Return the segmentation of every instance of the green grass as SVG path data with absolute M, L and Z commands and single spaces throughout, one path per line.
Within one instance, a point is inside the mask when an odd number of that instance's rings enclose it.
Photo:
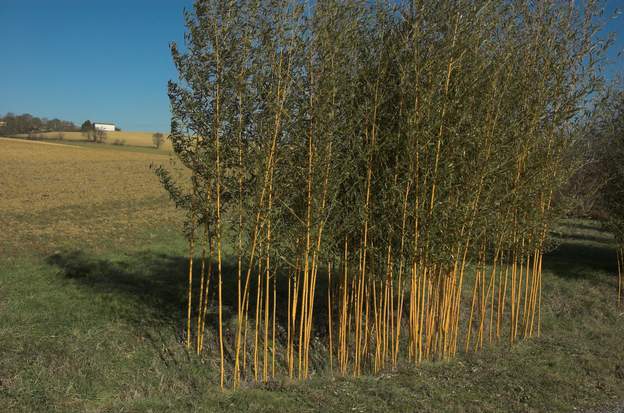
M 608 237 L 591 221 L 573 221 L 561 226 L 558 248 L 545 258 L 542 336 L 511 347 L 502 344 L 478 353 L 464 354 L 450 362 L 429 362 L 417 367 L 405 366 L 374 377 L 349 378 L 333 377 L 321 370 L 307 383 L 291 383 L 286 380 L 224 392 L 218 390 L 218 352 L 211 348 L 202 358 L 187 352 L 182 342 L 184 293 L 185 243 L 167 227 L 150 234 L 150 243 L 140 248 L 122 243 L 106 243 L 94 253 L 77 245 L 46 257 L 28 253 L 0 257 L 0 412 L 39 411 L 83 412 L 236 411 L 296 412 L 317 411 L 354 412 L 420 411 L 497 412 L 591 411 L 624 403 L 624 309 L 616 309 L 615 255 Z

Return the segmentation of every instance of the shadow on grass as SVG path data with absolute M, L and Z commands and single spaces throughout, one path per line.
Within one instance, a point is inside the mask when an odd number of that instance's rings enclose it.
M 172 320 L 178 318 L 182 312 L 180 305 L 183 299 L 182 274 L 184 269 L 182 261 L 177 257 L 151 253 L 142 253 L 127 260 L 114 261 L 91 256 L 80 250 L 55 253 L 47 258 L 47 263 L 60 269 L 62 275 L 97 293 L 111 293 L 120 294 L 123 298 L 138 301 L 150 309 L 155 317 L 161 320 Z
M 611 245 L 602 243 L 594 243 L 590 244 L 586 242 L 581 243 L 564 241 L 553 250 L 545 255 L 543 261 L 543 267 L 561 278 L 578 279 L 594 279 L 598 282 L 609 282 L 603 277 L 604 273 L 617 274 L 617 265 L 615 248 Z M 572 237 L 567 236 L 568 240 Z
M 188 257 L 151 252 L 131 254 L 124 258 L 112 260 L 89 255 L 82 251 L 70 251 L 53 254 L 47 258 L 47 263 L 59 269 L 62 276 L 81 286 L 94 295 L 112 296 L 116 303 L 111 305 L 114 315 L 129 323 L 149 344 L 167 366 L 177 366 L 183 358 L 188 361 L 195 357 L 184 345 L 172 346 L 172 339 L 182 345 L 186 340 Z M 222 264 L 223 280 L 222 288 L 223 330 L 225 358 L 232 366 L 235 352 L 238 297 L 237 266 L 230 261 Z M 201 356 L 207 363 L 213 363 L 219 350 L 218 322 L 217 275 L 215 270 L 210 282 L 209 304 L 206 315 L 205 351 Z M 288 288 L 287 274 L 278 272 L 275 295 L 277 299 L 275 309 L 278 350 L 282 352 L 286 337 L 288 314 L 287 306 Z M 327 277 L 319 271 L 315 297 L 313 327 L 316 336 L 327 336 Z M 256 315 L 257 282 L 258 272 L 256 267 L 251 272 L 249 292 L 249 333 L 246 340 L 248 361 L 252 358 L 253 331 Z M 195 260 L 192 290 L 193 312 L 192 337 L 196 339 L 196 330 L 201 263 Z M 315 350 L 310 353 L 310 365 L 317 369 L 324 369 L 323 353 Z M 268 326 L 272 324 L 273 298 L 273 283 L 272 278 L 269 284 L 269 296 L 271 308 Z M 265 312 L 261 309 L 259 320 L 259 332 L 263 330 Z M 252 378 L 251 361 L 244 376 Z M 261 288 L 265 291 L 266 284 L 263 271 Z M 311 343 L 312 349 L 317 346 L 314 338 Z M 243 268 L 242 277 L 244 282 L 246 272 Z M 265 305 L 264 297 L 261 304 Z M 260 337 L 260 347 L 263 341 Z
M 143 309 L 147 310 L 151 318 L 139 317 L 131 307 L 122 315 L 132 322 L 144 325 L 150 321 L 178 326 L 187 317 L 188 289 L 188 257 L 149 252 L 144 252 L 128 255 L 126 259 L 112 260 L 95 257 L 79 250 L 77 251 L 58 252 L 46 258 L 47 263 L 60 269 L 63 276 L 97 293 L 115 293 L 135 302 Z M 222 266 L 222 297 L 223 319 L 225 324 L 235 322 L 238 303 L 237 267 L 235 262 L 224 262 Z M 326 329 L 327 280 L 325 274 L 319 271 L 315 297 L 315 323 L 321 332 Z M 285 326 L 287 318 L 288 274 L 278 272 L 275 286 L 277 299 L 276 318 L 278 323 Z M 218 313 L 218 279 L 215 264 L 209 286 L 209 302 L 206 320 L 208 327 L 217 328 L 217 317 L 212 316 Z M 193 282 L 192 287 L 193 317 L 197 316 L 200 285 L 201 264 L 199 259 L 195 259 L 193 265 Z M 258 282 L 258 271 L 255 267 L 251 272 L 249 291 L 249 315 L 253 318 L 255 313 Z M 269 282 L 269 299 L 273 308 L 273 275 Z M 266 279 L 263 271 L 261 288 L 266 292 Z M 246 273 L 244 267 L 242 273 L 243 287 Z
M 127 313 L 120 314 L 130 320 L 144 325 L 151 321 L 176 325 L 186 318 L 188 295 L 188 257 L 147 251 L 131 254 L 121 259 L 106 259 L 90 255 L 82 250 L 55 253 L 47 258 L 47 263 L 58 268 L 64 276 L 97 293 L 115 293 L 134 302 L 146 311 L 139 319 L 134 308 L 128 307 Z M 615 248 L 611 245 L 603 243 L 575 242 L 566 237 L 555 249 L 544 256 L 543 268 L 563 279 L 589 279 L 598 282 L 611 282 L 602 275 L 617 273 Z M 223 319 L 225 323 L 233 322 L 236 317 L 238 303 L 237 270 L 235 262 L 227 261 L 222 264 L 223 277 L 222 294 Z M 320 333 L 326 332 L 327 323 L 327 275 L 319 271 L 315 297 L 315 314 L 314 321 Z M 288 274 L 283 272 L 276 275 L 277 321 L 285 327 L 287 318 Z M 207 322 L 217 328 L 217 317 L 210 316 L 218 312 L 216 264 L 211 278 Z M 258 268 L 252 268 L 249 291 L 249 315 L 253 318 L 255 314 L 258 280 Z M 198 308 L 201 263 L 194 259 L 192 294 L 194 317 Z M 269 283 L 269 299 L 273 301 L 273 278 Z M 262 288 L 266 293 L 265 277 L 263 273 Z M 243 267 L 242 272 L 243 284 L 247 270 Z M 335 293 L 337 287 L 331 286 Z

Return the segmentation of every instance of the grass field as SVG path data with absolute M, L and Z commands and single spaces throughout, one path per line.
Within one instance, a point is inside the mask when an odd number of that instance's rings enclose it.
M 178 232 L 179 215 L 171 206 L 148 165 L 169 162 L 166 154 L 101 145 L 64 146 L 0 140 L 0 389 L 0 411 L 121 412 L 179 411 L 352 412 L 422 411 L 493 412 L 604 412 L 624 408 L 624 309 L 615 308 L 616 287 L 615 258 L 611 237 L 594 221 L 576 220 L 562 223 L 553 236 L 559 247 L 544 258 L 543 336 L 509 348 L 503 344 L 479 353 L 464 354 L 450 362 L 430 362 L 362 378 L 332 377 L 326 371 L 317 371 L 308 383 L 273 382 L 260 386 L 249 385 L 238 391 L 219 391 L 217 350 L 198 357 L 186 351 L 181 342 L 184 299 L 185 242 Z
M 80 146 L 65 145 L 4 139 L 0 139 L 0 226 L 4 229 L 0 233 L 0 251 L 4 251 L 11 255 L 17 251 L 34 251 L 46 253 L 68 244 L 95 247 L 121 240 L 130 234 L 136 234 L 175 219 L 176 213 L 163 192 L 157 179 L 150 169 L 150 164 L 168 163 L 169 157 L 161 153 L 145 153 L 126 150 L 120 151 L 115 147 L 92 144 Z

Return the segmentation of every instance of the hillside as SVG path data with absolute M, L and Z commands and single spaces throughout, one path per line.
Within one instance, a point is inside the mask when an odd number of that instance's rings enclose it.
M 115 144 L 131 146 L 154 148 L 152 137 L 155 132 L 127 131 L 106 132 L 106 144 Z M 86 139 L 81 132 L 46 132 L 33 135 L 37 139 L 62 140 L 72 142 L 84 142 Z M 166 139 L 160 149 L 163 150 L 171 150 L 171 144 L 169 140 Z M 27 135 L 18 135 L 15 137 L 27 138 Z M 164 136 L 168 136 L 165 132 Z
M 57 248 L 66 243 L 90 242 L 94 247 L 104 242 L 99 237 L 107 233 L 103 238 L 123 239 L 124 234 L 172 221 L 175 211 L 162 190 L 157 178 L 150 169 L 150 165 L 169 162 L 166 154 L 154 151 L 141 152 L 123 148 L 93 144 L 81 146 L 12 139 L 0 139 L 0 224 L 4 229 L 0 234 L 0 251 L 8 252 L 30 250 Z

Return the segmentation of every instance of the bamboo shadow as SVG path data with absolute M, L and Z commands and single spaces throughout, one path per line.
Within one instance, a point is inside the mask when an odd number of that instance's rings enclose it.
M 91 256 L 82 250 L 57 252 L 47 258 L 47 263 L 59 269 L 62 276 L 96 293 L 107 294 L 114 293 L 137 303 L 150 317 L 146 318 L 144 312 L 143 317 L 137 318 L 134 311 L 119 314 L 131 321 L 136 321 L 143 324 L 150 319 L 158 323 L 178 322 L 185 316 L 188 297 L 188 257 L 149 252 L 142 252 L 130 255 L 121 260 L 112 260 Z M 194 261 L 193 270 L 194 275 L 192 285 L 193 301 L 200 287 L 200 264 Z M 231 283 L 225 283 L 224 317 L 228 317 L 232 314 L 229 308 L 233 303 L 227 290 Z M 223 266 L 224 279 L 229 279 L 236 269 L 227 264 Z
M 201 356 L 194 354 L 193 348 L 185 347 L 188 291 L 188 257 L 150 252 L 144 252 L 128 255 L 122 259 L 113 260 L 89 255 L 83 251 L 67 251 L 53 254 L 47 258 L 47 263 L 57 268 L 60 276 L 94 294 L 121 296 L 123 304 L 115 306 L 115 316 L 127 322 L 146 342 L 160 358 L 163 364 L 177 371 L 176 366 L 199 357 L 209 357 L 218 353 L 218 307 L 216 274 L 212 277 L 206 317 L 205 354 Z M 233 362 L 238 318 L 238 269 L 234 261 L 225 261 L 222 266 L 222 314 L 225 357 L 229 362 Z M 269 297 L 271 301 L 276 297 L 275 316 L 278 343 L 285 344 L 288 321 L 288 273 L 279 271 L 276 275 L 276 288 L 274 296 L 271 281 Z M 327 335 L 327 276 L 319 270 L 315 299 L 312 346 L 322 342 L 314 338 Z M 254 326 L 258 273 L 257 268 L 252 268 L 249 289 L 249 322 Z M 198 311 L 199 279 L 201 264 L 195 260 L 192 290 L 193 294 L 193 324 L 197 321 Z M 320 369 L 324 362 L 319 353 L 312 352 L 310 363 Z M 261 330 L 265 314 L 261 311 L 259 319 Z M 242 278 L 245 278 L 246 269 L 242 268 Z M 268 320 L 272 323 L 272 313 Z
M 551 272 L 560 278 L 577 279 L 590 279 L 599 282 L 609 282 L 603 278 L 604 273 L 613 274 L 617 274 L 616 250 L 612 245 L 601 243 L 588 244 L 588 243 L 571 242 L 564 240 L 555 249 L 544 255 L 543 263 L 543 267 Z
M 165 324 L 177 327 L 187 317 L 188 291 L 188 257 L 146 251 L 128 255 L 122 260 L 113 260 L 92 256 L 81 250 L 55 252 L 45 260 L 48 264 L 59 269 L 60 274 L 64 277 L 96 294 L 116 294 L 137 304 L 142 311 L 137 312 L 134 306 L 122 306 L 117 315 L 137 325 L 161 325 Z M 222 297 L 223 323 L 227 325 L 234 322 L 237 313 L 238 299 L 238 269 L 234 260 L 225 260 L 222 265 Z M 288 273 L 283 271 L 276 274 L 276 322 L 286 327 L 287 319 Z M 319 271 L 315 300 L 315 323 L 323 331 L 326 324 L 327 282 L 325 274 Z M 218 303 L 216 270 L 214 268 L 210 283 L 206 320 L 208 328 L 217 328 Z M 193 265 L 193 281 L 192 285 L 193 317 L 197 316 L 200 285 L 201 262 L 195 258 Z M 253 268 L 249 286 L 249 315 L 254 318 L 258 280 L 257 268 Z M 270 305 L 273 306 L 273 282 L 270 280 L 269 291 Z M 242 268 L 243 283 L 248 268 Z M 262 275 L 264 292 L 266 284 Z

